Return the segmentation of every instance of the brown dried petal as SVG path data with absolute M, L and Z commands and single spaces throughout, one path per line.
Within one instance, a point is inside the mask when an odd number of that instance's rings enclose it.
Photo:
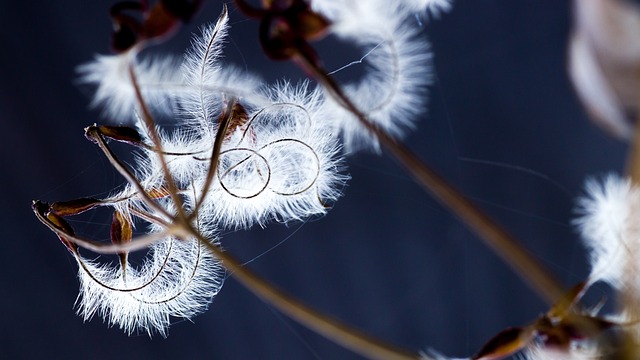
M 184 22 L 188 22 L 199 9 L 202 3 L 202 0 L 162 0 L 162 5 L 166 8 L 168 12 L 179 18 Z
M 131 242 L 133 235 L 133 228 L 131 223 L 128 218 L 123 215 L 120 211 L 116 210 L 114 213 L 110 231 L 110 234 L 112 243 L 119 245 Z M 122 266 L 126 267 L 128 252 L 118 252 Z
M 133 128 L 124 126 L 112 126 L 102 125 L 97 127 L 102 135 L 117 141 L 126 143 L 134 145 L 138 145 L 142 142 L 142 138 L 137 130 Z
M 221 122 L 225 116 L 229 116 L 229 122 L 224 140 L 228 140 L 237 129 L 243 129 L 248 121 L 249 117 L 247 112 L 245 108 L 238 102 L 234 101 L 232 106 L 230 112 L 226 110 L 220 114 L 219 122 Z
M 324 35 L 330 24 L 328 20 L 321 15 L 312 11 L 308 3 L 301 0 L 265 1 L 265 9 L 263 13 L 253 11 L 252 16 L 261 17 L 260 32 L 260 40 L 264 53 L 274 60 L 288 60 L 300 55 L 314 60 L 318 57 L 308 44 L 308 41 L 317 39 Z M 244 1 L 236 1 L 241 5 Z M 242 7 L 248 7 L 245 3 Z
M 471 359 L 476 360 L 486 360 L 501 359 L 512 354 L 513 354 L 522 349 L 531 341 L 534 335 L 534 331 L 529 328 L 524 328 L 514 327 L 503 330 L 485 344 L 478 353 Z
M 148 196 L 152 199 L 158 199 L 165 198 L 171 195 L 167 188 L 161 187 L 156 187 L 148 190 L 146 190 Z
M 61 217 L 55 214 L 50 212 L 46 216 L 50 223 L 67 234 L 72 235 L 76 235 L 73 229 L 69 223 Z M 76 253 L 78 248 L 76 244 L 72 242 L 65 237 L 58 234 L 58 237 L 60 240 L 71 252 Z
M 123 1 L 115 4 L 110 8 L 110 13 L 114 27 L 114 32 L 111 39 L 111 45 L 113 50 L 118 53 L 126 51 L 139 42 L 140 38 L 142 25 L 139 20 L 125 13 L 137 13 L 141 14 L 144 9 L 141 3 L 136 1 Z
M 75 233 L 72 227 L 61 217 L 51 212 L 49 204 L 38 201 L 33 201 L 32 207 L 37 216 L 41 222 L 45 223 L 45 225 L 52 226 L 60 230 L 65 233 L 70 235 L 74 235 Z M 61 241 L 71 252 L 76 253 L 78 247 L 72 242 L 67 239 L 63 236 L 58 235 L 58 237 Z
M 162 3 L 158 3 L 150 9 L 143 25 L 145 39 L 150 39 L 159 40 L 168 36 L 172 35 L 179 25 L 178 18 L 168 11 Z
M 62 216 L 78 215 L 79 214 L 92 209 L 100 205 L 102 201 L 94 198 L 80 198 L 75 200 L 56 202 L 50 205 L 50 210 L 57 215 Z
M 330 23 L 327 19 L 320 15 L 308 9 L 307 10 L 299 12 L 293 20 L 295 20 L 295 27 L 298 34 L 305 40 L 315 40 L 323 37 L 326 33 Z
M 120 211 L 116 210 L 114 213 L 112 222 L 111 227 L 111 237 L 112 243 L 120 245 L 131 241 L 133 233 L 132 224 Z
M 286 18 L 279 16 L 267 16 L 260 24 L 260 30 L 259 38 L 264 52 L 270 59 L 279 61 L 284 60 L 288 60 L 294 57 L 297 53 L 297 43 L 300 39 L 296 36 L 294 31 L 291 27 Z

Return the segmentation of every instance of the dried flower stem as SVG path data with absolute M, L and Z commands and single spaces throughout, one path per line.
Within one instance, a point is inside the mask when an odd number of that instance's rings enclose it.
M 236 278 L 253 293 L 275 307 L 284 314 L 340 345 L 368 358 L 375 359 L 417 359 L 419 355 L 386 344 L 323 314 L 299 302 L 271 285 L 244 267 L 229 254 L 224 252 L 218 247 L 205 239 L 198 230 L 192 227 L 190 220 L 196 213 L 206 194 L 216 173 L 223 140 L 228 126 L 233 115 L 233 106 L 236 100 L 232 100 L 227 106 L 227 113 L 221 117 L 210 160 L 210 166 L 203 190 L 203 198 L 198 201 L 191 216 L 184 216 L 184 210 L 180 205 L 178 192 L 165 161 L 160 139 L 155 129 L 155 121 L 148 110 L 136 81 L 133 69 L 129 69 L 139 103 L 143 112 L 143 119 L 151 135 L 151 139 L 159 157 L 168 183 L 168 190 L 178 209 L 178 213 L 171 228 L 183 238 L 195 237 L 205 244 L 214 255 L 223 261 L 224 265 L 232 274 Z M 151 205 L 156 203 L 148 197 L 144 197 L 145 202 Z M 139 186 L 139 182 L 133 181 Z
M 136 189 L 138 194 L 144 199 L 146 204 L 166 217 L 170 217 L 169 213 L 155 202 L 151 198 L 140 182 L 136 178 L 134 174 L 121 162 L 113 152 L 104 139 L 98 127 L 93 126 L 85 128 L 85 136 L 93 140 L 103 152 L 113 167 Z
M 227 131 L 234 115 L 233 109 L 237 101 L 236 97 L 227 103 L 226 112 L 220 117 L 218 129 L 215 138 L 210 159 L 208 174 L 202 189 L 202 197 L 197 202 L 194 208 L 197 209 L 192 213 L 191 217 L 193 217 L 204 201 L 213 181 L 218 165 L 223 141 L 227 133 Z
M 371 122 L 367 118 L 353 103 L 345 94 L 335 80 L 322 69 L 317 60 L 300 51 L 299 55 L 295 59 L 297 64 L 317 79 L 337 101 L 356 116 L 364 127 L 378 138 L 383 145 L 428 192 L 457 215 L 473 230 L 499 255 L 530 284 L 533 289 L 551 305 L 563 296 L 565 292 L 562 285 L 545 269 L 508 233 L 497 224 L 407 148 Z
M 205 240 L 195 229 L 190 228 L 190 235 L 196 237 L 202 241 L 215 256 L 219 258 L 235 278 L 252 292 L 287 316 L 328 339 L 369 359 L 398 359 L 398 360 L 419 358 L 419 354 L 410 352 L 384 343 L 379 340 L 367 335 L 356 329 L 348 326 L 319 312 L 312 308 L 301 303 L 265 281 L 243 266 L 233 257 L 228 253 L 224 252 L 218 247 Z
M 181 219 L 186 219 L 186 215 L 183 206 L 183 202 L 178 192 L 178 189 L 170 172 L 165 158 L 163 152 L 163 146 L 156 128 L 155 122 L 143 98 L 141 90 L 139 86 L 133 66 L 133 64 L 129 64 L 129 73 L 136 97 L 137 100 L 142 112 L 142 119 L 152 140 L 156 149 L 157 149 L 160 162 L 167 184 L 168 191 L 175 205 L 177 213 L 177 217 Z M 148 203 L 150 199 L 146 199 Z
M 38 208 L 39 203 L 34 202 L 34 212 L 39 221 L 46 226 L 57 235 L 81 247 L 99 254 L 116 254 L 120 252 L 126 252 L 135 251 L 147 248 L 158 241 L 171 235 L 174 235 L 180 232 L 179 227 L 175 225 L 172 225 L 162 232 L 152 233 L 146 235 L 142 235 L 129 242 L 121 244 L 105 243 L 92 240 L 79 236 L 71 234 L 61 229 L 51 222 Z

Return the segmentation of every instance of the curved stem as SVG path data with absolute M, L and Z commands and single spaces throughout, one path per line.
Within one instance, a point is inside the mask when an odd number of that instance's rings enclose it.
M 268 283 L 245 267 L 231 255 L 208 241 L 197 231 L 190 227 L 188 236 L 194 236 L 207 246 L 210 251 L 222 261 L 224 265 L 238 281 L 254 294 L 295 321 L 332 341 L 369 359 L 392 360 L 418 359 L 419 355 L 382 342 L 340 322 L 300 302 Z
M 182 219 L 186 218 L 185 211 L 183 207 L 183 202 L 179 195 L 178 188 L 168 167 L 165 157 L 161 140 L 156 128 L 156 124 L 146 103 L 142 95 L 133 66 L 131 62 L 128 69 L 135 95 L 142 112 L 142 118 L 153 143 L 154 147 L 158 150 L 157 154 L 167 183 L 168 191 L 175 205 L 177 213 L 177 217 Z
M 104 139 L 103 135 L 98 127 L 96 125 L 85 128 L 85 136 L 93 140 L 103 152 L 113 167 L 133 186 L 134 186 L 138 193 L 149 207 L 157 211 L 166 217 L 170 217 L 169 213 L 152 199 L 142 185 L 131 171 L 118 158 L 113 152 Z
M 99 242 L 68 233 L 50 222 L 44 215 L 34 208 L 34 212 L 39 221 L 46 226 L 57 235 L 81 247 L 99 254 L 116 254 L 122 252 L 134 251 L 144 249 L 163 238 L 173 234 L 179 232 L 177 225 L 169 227 L 163 232 L 152 233 L 138 237 L 129 242 L 119 244 Z
M 233 108 L 237 102 L 237 98 L 233 98 L 227 105 L 225 112 L 220 118 L 218 128 L 214 142 L 210 159 L 208 172 L 202 190 L 201 198 L 197 200 L 194 210 L 188 218 L 192 218 L 196 215 L 197 211 L 204 202 L 212 184 L 217 170 L 220 155 L 223 142 L 230 124 L 234 115 Z
M 514 238 L 446 181 L 411 151 L 373 123 L 362 113 L 342 90 L 335 80 L 326 73 L 314 58 L 306 56 L 307 52 L 300 51 L 299 56 L 295 58 L 297 64 L 316 78 L 339 103 L 356 116 L 362 125 L 377 138 L 380 142 L 395 158 L 418 182 L 423 188 L 454 213 L 469 227 L 473 230 L 507 263 L 539 294 L 551 305 L 563 296 L 565 292 L 562 285 L 527 252 Z

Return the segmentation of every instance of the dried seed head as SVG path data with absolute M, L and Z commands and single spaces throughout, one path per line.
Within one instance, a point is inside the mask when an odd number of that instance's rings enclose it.
M 50 207 L 50 211 L 54 213 L 59 216 L 77 215 L 101 205 L 103 201 L 93 198 L 79 198 L 72 200 L 68 201 L 54 202 Z
M 133 227 L 128 217 L 123 215 L 120 211 L 116 210 L 114 213 L 110 230 L 110 235 L 112 243 L 119 245 L 131 242 L 133 237 Z M 124 273 L 126 269 L 128 254 L 128 252 L 119 252 L 118 254 L 120 258 L 122 268 Z
M 101 134 L 105 136 L 114 140 L 126 143 L 133 145 L 139 145 L 142 143 L 142 139 L 139 133 L 136 129 L 130 127 L 124 126 L 114 126 L 100 125 L 97 129 Z
M 112 6 L 110 12 L 114 29 L 111 42 L 113 50 L 118 53 L 127 51 L 139 44 L 149 40 L 158 41 L 172 35 L 181 22 L 186 22 L 197 12 L 202 2 L 201 0 L 161 0 L 148 9 L 146 2 L 122 1 Z
M 485 344 L 479 352 L 471 359 L 476 360 L 484 360 L 501 359 L 507 356 L 511 355 L 524 348 L 534 337 L 534 332 L 527 328 L 514 327 L 503 330 Z
M 32 208 L 43 222 L 48 222 L 47 226 L 52 226 L 64 233 L 73 236 L 75 232 L 69 223 L 61 217 L 52 212 L 51 212 L 49 204 L 38 201 L 34 201 L 32 204 Z M 78 248 L 76 244 L 69 240 L 63 235 L 56 233 L 59 239 L 72 253 L 76 254 Z
M 228 112 L 221 112 L 218 123 L 222 122 L 222 118 L 228 116 L 229 120 L 226 131 L 225 140 L 228 141 L 237 130 L 243 131 L 246 127 L 249 117 L 247 112 L 245 108 L 237 101 L 233 101 L 233 104 L 231 108 Z

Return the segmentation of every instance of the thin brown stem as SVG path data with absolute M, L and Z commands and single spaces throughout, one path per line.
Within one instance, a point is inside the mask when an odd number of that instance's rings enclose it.
M 193 236 L 207 246 L 212 253 L 221 260 L 234 277 L 250 291 L 289 317 L 330 340 L 370 359 L 417 359 L 417 355 L 384 343 L 323 314 L 310 307 L 303 304 L 268 283 L 243 266 L 228 253 L 224 252 L 218 247 L 210 242 L 186 222 L 182 222 L 181 230 L 189 230 L 182 237 L 186 238 Z M 226 116 L 221 116 L 219 126 L 210 160 L 210 166 L 203 190 L 202 198 L 198 202 L 191 216 L 195 216 L 217 172 L 218 163 L 222 144 L 233 115 L 233 107 L 238 99 L 232 99 L 227 106 Z
M 34 212 L 38 220 L 59 236 L 81 247 L 99 254 L 116 254 L 122 252 L 126 252 L 140 250 L 148 247 L 161 239 L 181 231 L 176 226 L 167 227 L 165 231 L 147 234 L 134 239 L 132 241 L 120 244 L 98 242 L 75 235 L 69 233 L 61 229 L 50 221 L 45 215 L 34 209 Z
M 370 359 L 417 359 L 419 355 L 384 343 L 321 313 L 301 303 L 268 283 L 244 267 L 230 255 L 211 243 L 192 227 L 187 219 L 175 219 L 176 232 L 188 231 L 181 237 L 186 238 L 193 236 L 206 245 L 213 254 L 223 261 L 224 265 L 232 274 L 238 280 L 253 293 L 291 318 L 334 342 Z M 203 201 L 216 173 L 222 144 L 233 115 L 233 107 L 238 99 L 234 98 L 227 106 L 228 113 L 221 117 L 210 161 L 210 168 L 203 189 L 202 197 L 197 203 L 191 216 L 197 216 L 197 212 Z M 155 145 L 162 152 L 159 141 Z M 175 190 L 170 187 L 169 192 L 173 194 Z M 57 229 L 51 229 L 57 232 Z
M 227 132 L 229 125 L 232 121 L 234 114 L 233 108 L 237 102 L 237 98 L 233 98 L 228 103 L 226 107 L 226 113 L 220 117 L 219 124 L 211 154 L 209 165 L 209 170 L 203 186 L 201 197 L 197 202 L 192 213 L 189 218 L 193 218 L 204 201 L 214 179 L 216 174 L 220 155 L 223 142 Z
M 315 59 L 304 56 L 305 52 L 300 52 L 300 56 L 296 57 L 296 62 L 306 71 L 313 75 L 338 102 L 358 118 L 360 122 L 395 158 L 418 182 L 426 190 L 461 219 L 464 223 L 478 234 L 485 242 L 492 249 L 527 281 L 532 288 L 550 304 L 554 303 L 564 295 L 563 286 L 545 269 L 508 233 L 476 206 L 468 200 L 458 191 L 406 147 L 370 121 L 364 113 L 359 110 L 332 77 L 326 74 Z
M 130 184 L 136 188 L 137 192 L 142 198 L 148 206 L 152 208 L 167 217 L 171 217 L 169 213 L 150 197 L 142 185 L 135 176 L 117 157 L 113 152 L 104 139 L 102 134 L 97 126 L 91 126 L 85 129 L 86 135 L 95 141 L 98 146 L 103 152 L 112 165 Z
M 154 147 L 158 150 L 157 154 L 161 165 L 167 186 L 168 191 L 175 205 L 177 213 L 177 218 L 182 219 L 186 219 L 185 211 L 183 207 L 183 202 L 179 195 L 178 188 L 169 169 L 163 153 L 163 148 L 161 140 L 156 128 L 156 124 L 146 103 L 143 98 L 141 90 L 139 86 L 133 66 L 133 62 L 129 66 L 129 73 L 138 103 L 142 112 L 142 119 L 153 143 Z
M 238 281 L 253 293 L 295 321 L 334 342 L 369 359 L 402 360 L 419 358 L 418 354 L 409 352 L 403 349 L 387 344 L 324 314 L 300 302 L 276 288 L 246 268 L 230 254 L 222 251 L 219 247 L 211 243 L 191 227 L 187 236 L 194 236 L 207 246 L 210 251 L 222 261 L 224 265 Z

